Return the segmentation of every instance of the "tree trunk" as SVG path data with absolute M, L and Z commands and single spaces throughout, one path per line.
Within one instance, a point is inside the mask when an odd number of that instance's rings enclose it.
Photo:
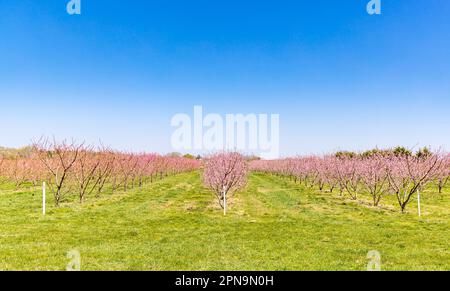
M 227 202 L 226 198 L 227 192 L 225 189 L 225 186 L 223 192 L 224 206 L 223 204 L 224 208 L 223 206 L 224 210 L 224 215 L 226 215 L 227 207 Z

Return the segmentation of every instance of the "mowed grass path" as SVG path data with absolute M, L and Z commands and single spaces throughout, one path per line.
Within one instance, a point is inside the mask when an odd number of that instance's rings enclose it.
M 450 209 L 450 195 L 424 194 L 424 217 L 419 219 L 414 210 L 415 205 L 410 205 L 411 213 L 401 214 L 391 198 L 384 202 L 393 206 L 374 208 L 340 198 L 337 193 L 327 193 L 305 188 L 295 183 L 272 176 L 260 174 L 250 174 L 248 187 L 232 198 L 228 214 L 224 217 L 213 195 L 201 185 L 200 172 L 177 175 L 128 192 L 98 199 L 90 198 L 83 206 L 71 202 L 59 208 L 51 206 L 45 218 L 40 214 L 41 198 L 38 188 L 35 193 L 6 190 L 0 191 L 0 270 L 64 270 L 68 262 L 67 254 L 71 249 L 81 252 L 81 270 L 365 270 L 368 262 L 367 253 L 372 250 L 380 251 L 383 270 L 450 270 Z

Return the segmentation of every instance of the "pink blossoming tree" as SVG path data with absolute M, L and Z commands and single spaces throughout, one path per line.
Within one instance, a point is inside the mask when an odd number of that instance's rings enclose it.
M 217 196 L 220 206 L 223 208 L 225 216 L 227 209 L 227 198 L 246 185 L 247 179 L 247 166 L 245 158 L 238 153 L 219 153 L 211 156 L 206 160 L 203 178 L 204 184 Z

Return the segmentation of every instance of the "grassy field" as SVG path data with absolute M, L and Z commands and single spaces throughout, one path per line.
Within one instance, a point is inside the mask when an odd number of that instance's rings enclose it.
M 251 174 L 247 188 L 232 199 L 228 214 L 224 217 L 212 194 L 201 185 L 200 173 L 189 173 L 167 178 L 142 188 L 96 199 L 89 198 L 85 204 L 67 203 L 58 208 L 49 205 L 46 217 L 41 216 L 41 197 L 38 189 L 31 191 L 16 191 L 6 187 L 0 191 L 0 270 L 65 270 L 68 260 L 67 253 L 72 250 L 80 251 L 82 270 L 365 270 L 368 262 L 367 253 L 372 250 L 380 251 L 382 270 L 450 270 L 450 201 L 449 188 L 443 196 L 429 191 L 423 195 L 423 217 L 418 219 L 415 200 L 409 206 L 407 214 L 401 214 L 392 197 L 386 197 L 381 208 L 373 208 L 361 202 L 355 202 L 339 197 L 338 193 L 328 193 L 303 187 L 290 181 L 262 174 Z

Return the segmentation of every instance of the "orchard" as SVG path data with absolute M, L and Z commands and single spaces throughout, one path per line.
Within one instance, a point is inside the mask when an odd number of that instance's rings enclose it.
M 89 197 L 98 197 L 107 190 L 112 193 L 120 190 L 125 192 L 129 190 L 168 176 L 199 169 L 201 165 L 198 160 L 181 157 L 163 156 L 155 154 L 121 152 L 112 150 L 106 147 L 96 147 L 82 143 L 64 141 L 60 142 L 47 140 L 41 140 L 32 144 L 30 151 L 24 155 L 19 155 L 4 157 L 0 157 L 0 178 L 13 183 L 16 189 L 27 186 L 37 186 L 45 182 L 53 196 L 55 205 L 58 206 L 68 198 L 76 195 L 81 204 Z
M 340 195 L 356 201 L 361 193 L 370 193 L 372 206 L 379 206 L 386 195 L 394 195 L 401 211 L 405 212 L 413 197 L 429 186 L 435 186 L 439 193 L 448 185 L 450 178 L 450 155 L 442 152 L 432 152 L 427 149 L 418 150 L 417 154 L 403 148 L 388 150 L 376 150 L 360 153 L 339 152 L 332 155 L 291 157 L 277 160 L 257 160 L 249 161 L 244 155 L 234 152 L 220 152 L 199 160 L 192 158 L 143 153 L 118 152 L 104 146 L 96 147 L 73 141 L 40 140 L 36 142 L 24 153 L 11 156 L 0 156 L 0 175 L 2 179 L 13 184 L 16 189 L 23 187 L 38 186 L 46 181 L 57 207 L 69 197 L 76 197 L 81 204 L 91 197 L 99 197 L 106 191 L 113 193 L 120 191 L 125 192 L 171 175 L 203 169 L 203 183 L 216 197 L 220 207 L 227 212 L 227 200 L 246 186 L 249 171 L 271 174 L 290 179 L 307 187 L 330 192 L 338 191 Z
M 415 154 L 401 148 L 391 150 L 375 150 L 359 154 L 344 152 L 326 156 L 314 156 L 290 158 L 270 161 L 255 161 L 250 164 L 251 170 L 273 174 L 292 179 L 309 187 L 316 187 L 322 191 L 327 186 L 330 193 L 337 188 L 342 195 L 346 195 L 352 200 L 357 200 L 360 193 L 365 192 L 371 194 L 373 206 L 378 206 L 385 195 L 395 195 L 400 210 L 404 212 L 412 197 L 431 184 L 435 184 L 440 193 L 448 182 L 450 174 L 449 154 L 444 154 L 440 152 L 432 152 L 426 149 L 419 151 Z
M 291 157 L 275 160 L 265 160 L 235 152 L 218 152 L 205 156 L 125 152 L 73 141 L 59 141 L 43 139 L 22 150 L 0 151 L 0 231 L 1 235 L 0 256 L 0 269 L 27 269 L 60 270 L 66 267 L 66 253 L 75 248 L 82 257 L 81 270 L 158 269 L 241 269 L 243 263 L 253 268 L 283 269 L 294 270 L 339 269 L 362 270 L 366 268 L 366 254 L 372 250 L 380 251 L 387 263 L 382 269 L 448 269 L 448 224 L 450 155 L 438 151 L 420 150 L 416 152 L 402 148 L 369 151 L 364 153 L 342 152 L 322 156 L 316 155 Z M 414 208 L 422 201 L 422 211 Z M 42 187 L 45 181 L 46 197 Z

